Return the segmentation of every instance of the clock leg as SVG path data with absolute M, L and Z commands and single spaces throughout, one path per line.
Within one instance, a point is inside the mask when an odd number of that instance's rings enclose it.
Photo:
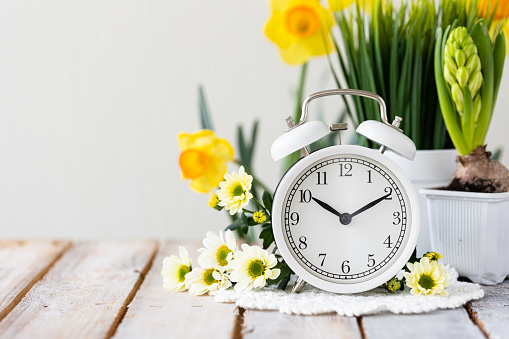
M 291 292 L 292 293 L 296 293 L 300 292 L 301 289 L 306 285 L 306 281 L 299 277 L 297 280 L 297 281 Z

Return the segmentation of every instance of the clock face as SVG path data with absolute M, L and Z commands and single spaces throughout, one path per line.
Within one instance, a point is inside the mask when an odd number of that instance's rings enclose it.
M 284 198 L 278 190 L 276 198 L 280 211 L 277 222 L 273 221 L 276 240 L 283 256 L 293 270 L 297 271 L 292 266 L 298 265 L 297 274 L 302 275 L 302 271 L 306 271 L 304 280 L 311 275 L 313 281 L 325 281 L 334 284 L 352 285 L 359 284 L 373 288 L 390 279 L 401 269 L 415 247 L 416 236 L 412 229 L 412 208 L 414 203 L 409 197 L 406 187 L 395 173 L 381 162 L 363 154 L 357 148 L 355 152 L 336 154 L 320 157 L 288 172 L 293 174 L 286 181 Z M 279 238 L 284 241 L 284 245 L 280 246 Z M 408 247 L 410 237 L 414 243 Z M 344 291 L 333 288 L 324 288 L 329 290 Z M 357 291 L 357 287 L 351 287 L 351 291 Z M 374 286 L 368 282 L 377 281 Z M 401 258 L 403 251 L 407 257 Z M 396 262 L 401 266 L 394 268 Z M 345 146 L 351 149 L 357 146 Z M 289 254 L 292 259 L 287 261 Z

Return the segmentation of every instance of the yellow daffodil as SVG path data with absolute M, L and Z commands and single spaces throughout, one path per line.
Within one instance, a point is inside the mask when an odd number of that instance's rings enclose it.
M 272 14 L 265 27 L 265 33 L 267 37 L 279 47 L 280 54 L 284 61 L 289 64 L 296 65 L 305 63 L 309 58 L 330 53 L 332 48 L 329 36 L 330 30 L 333 24 L 332 17 L 320 3 L 319 0 L 271 0 L 270 3 Z
M 509 1 L 505 0 L 501 0 L 497 1 L 489 0 L 479 0 L 478 5 L 479 11 L 483 17 L 486 16 L 487 12 L 494 14 L 493 19 L 497 21 L 498 20 L 505 19 L 509 18 Z M 495 12 L 493 13 L 493 7 L 497 5 Z
M 330 11 L 340 11 L 350 6 L 354 3 L 358 4 L 360 8 L 369 13 L 371 11 L 374 1 L 375 0 L 357 0 L 359 1 L 353 0 L 328 0 L 329 8 Z
M 228 140 L 217 138 L 214 132 L 209 130 L 202 130 L 192 134 L 184 133 L 180 133 L 178 137 L 181 151 L 179 162 L 183 179 L 191 179 L 191 188 L 196 191 L 203 193 L 209 192 L 219 184 L 227 170 L 227 163 L 233 160 L 234 151 Z
M 411 294 L 415 296 L 424 295 L 432 295 L 437 294 L 441 296 L 448 296 L 449 294 L 445 287 L 449 286 L 449 277 L 445 272 L 443 264 L 439 264 L 435 261 L 430 262 L 427 257 L 423 257 L 419 262 L 411 263 L 407 263 L 407 266 L 411 273 L 406 272 L 404 274 L 407 286 L 411 288 Z
M 241 212 L 243 207 L 245 207 L 253 197 L 250 191 L 252 183 L 253 177 L 245 172 L 244 167 L 241 166 L 238 173 L 233 171 L 231 175 L 227 173 L 223 176 L 225 180 L 219 183 L 220 189 L 216 192 L 220 201 L 218 205 L 223 206 L 229 211 L 230 215 L 233 215 L 238 212 Z
M 190 259 L 186 248 L 180 245 L 179 250 L 179 257 L 172 255 L 163 259 L 163 265 L 161 275 L 163 278 L 163 287 L 166 289 L 178 291 L 183 291 L 186 289 L 185 284 L 185 278 L 188 273 L 192 270 L 192 264 Z

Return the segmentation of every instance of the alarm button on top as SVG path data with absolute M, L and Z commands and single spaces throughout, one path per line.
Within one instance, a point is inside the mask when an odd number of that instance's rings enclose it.
M 330 127 L 322 121 L 309 121 L 293 128 L 289 130 L 274 141 L 271 148 L 271 154 L 274 161 L 281 159 L 294 152 L 322 138 L 331 132 Z
M 378 144 L 383 146 L 408 159 L 413 160 L 416 153 L 416 147 L 412 140 L 395 128 L 381 122 L 372 120 L 368 120 L 361 123 L 356 130 L 356 132 Z

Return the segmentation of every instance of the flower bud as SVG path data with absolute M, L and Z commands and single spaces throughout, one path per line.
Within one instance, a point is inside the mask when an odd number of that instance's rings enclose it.
M 479 113 L 481 102 L 478 94 L 483 82 L 483 76 L 481 70 L 481 64 L 477 47 L 465 27 L 458 27 L 451 31 L 446 43 L 444 55 L 444 78 L 450 87 L 453 100 L 456 106 L 456 110 L 463 116 L 464 104 L 463 91 L 467 87 L 474 101 L 474 111 Z
M 395 292 L 401 290 L 403 285 L 402 285 L 400 280 L 395 277 L 394 277 L 388 281 L 387 284 L 387 289 L 392 292 Z
M 210 193 L 208 202 L 209 206 L 219 211 L 220 211 L 224 208 L 223 207 L 218 205 L 220 201 L 217 194 L 215 193 Z
M 456 83 L 452 85 L 451 89 L 452 97 L 456 105 L 458 112 L 462 115 L 463 115 L 464 107 L 464 101 L 463 92 L 459 84 Z

